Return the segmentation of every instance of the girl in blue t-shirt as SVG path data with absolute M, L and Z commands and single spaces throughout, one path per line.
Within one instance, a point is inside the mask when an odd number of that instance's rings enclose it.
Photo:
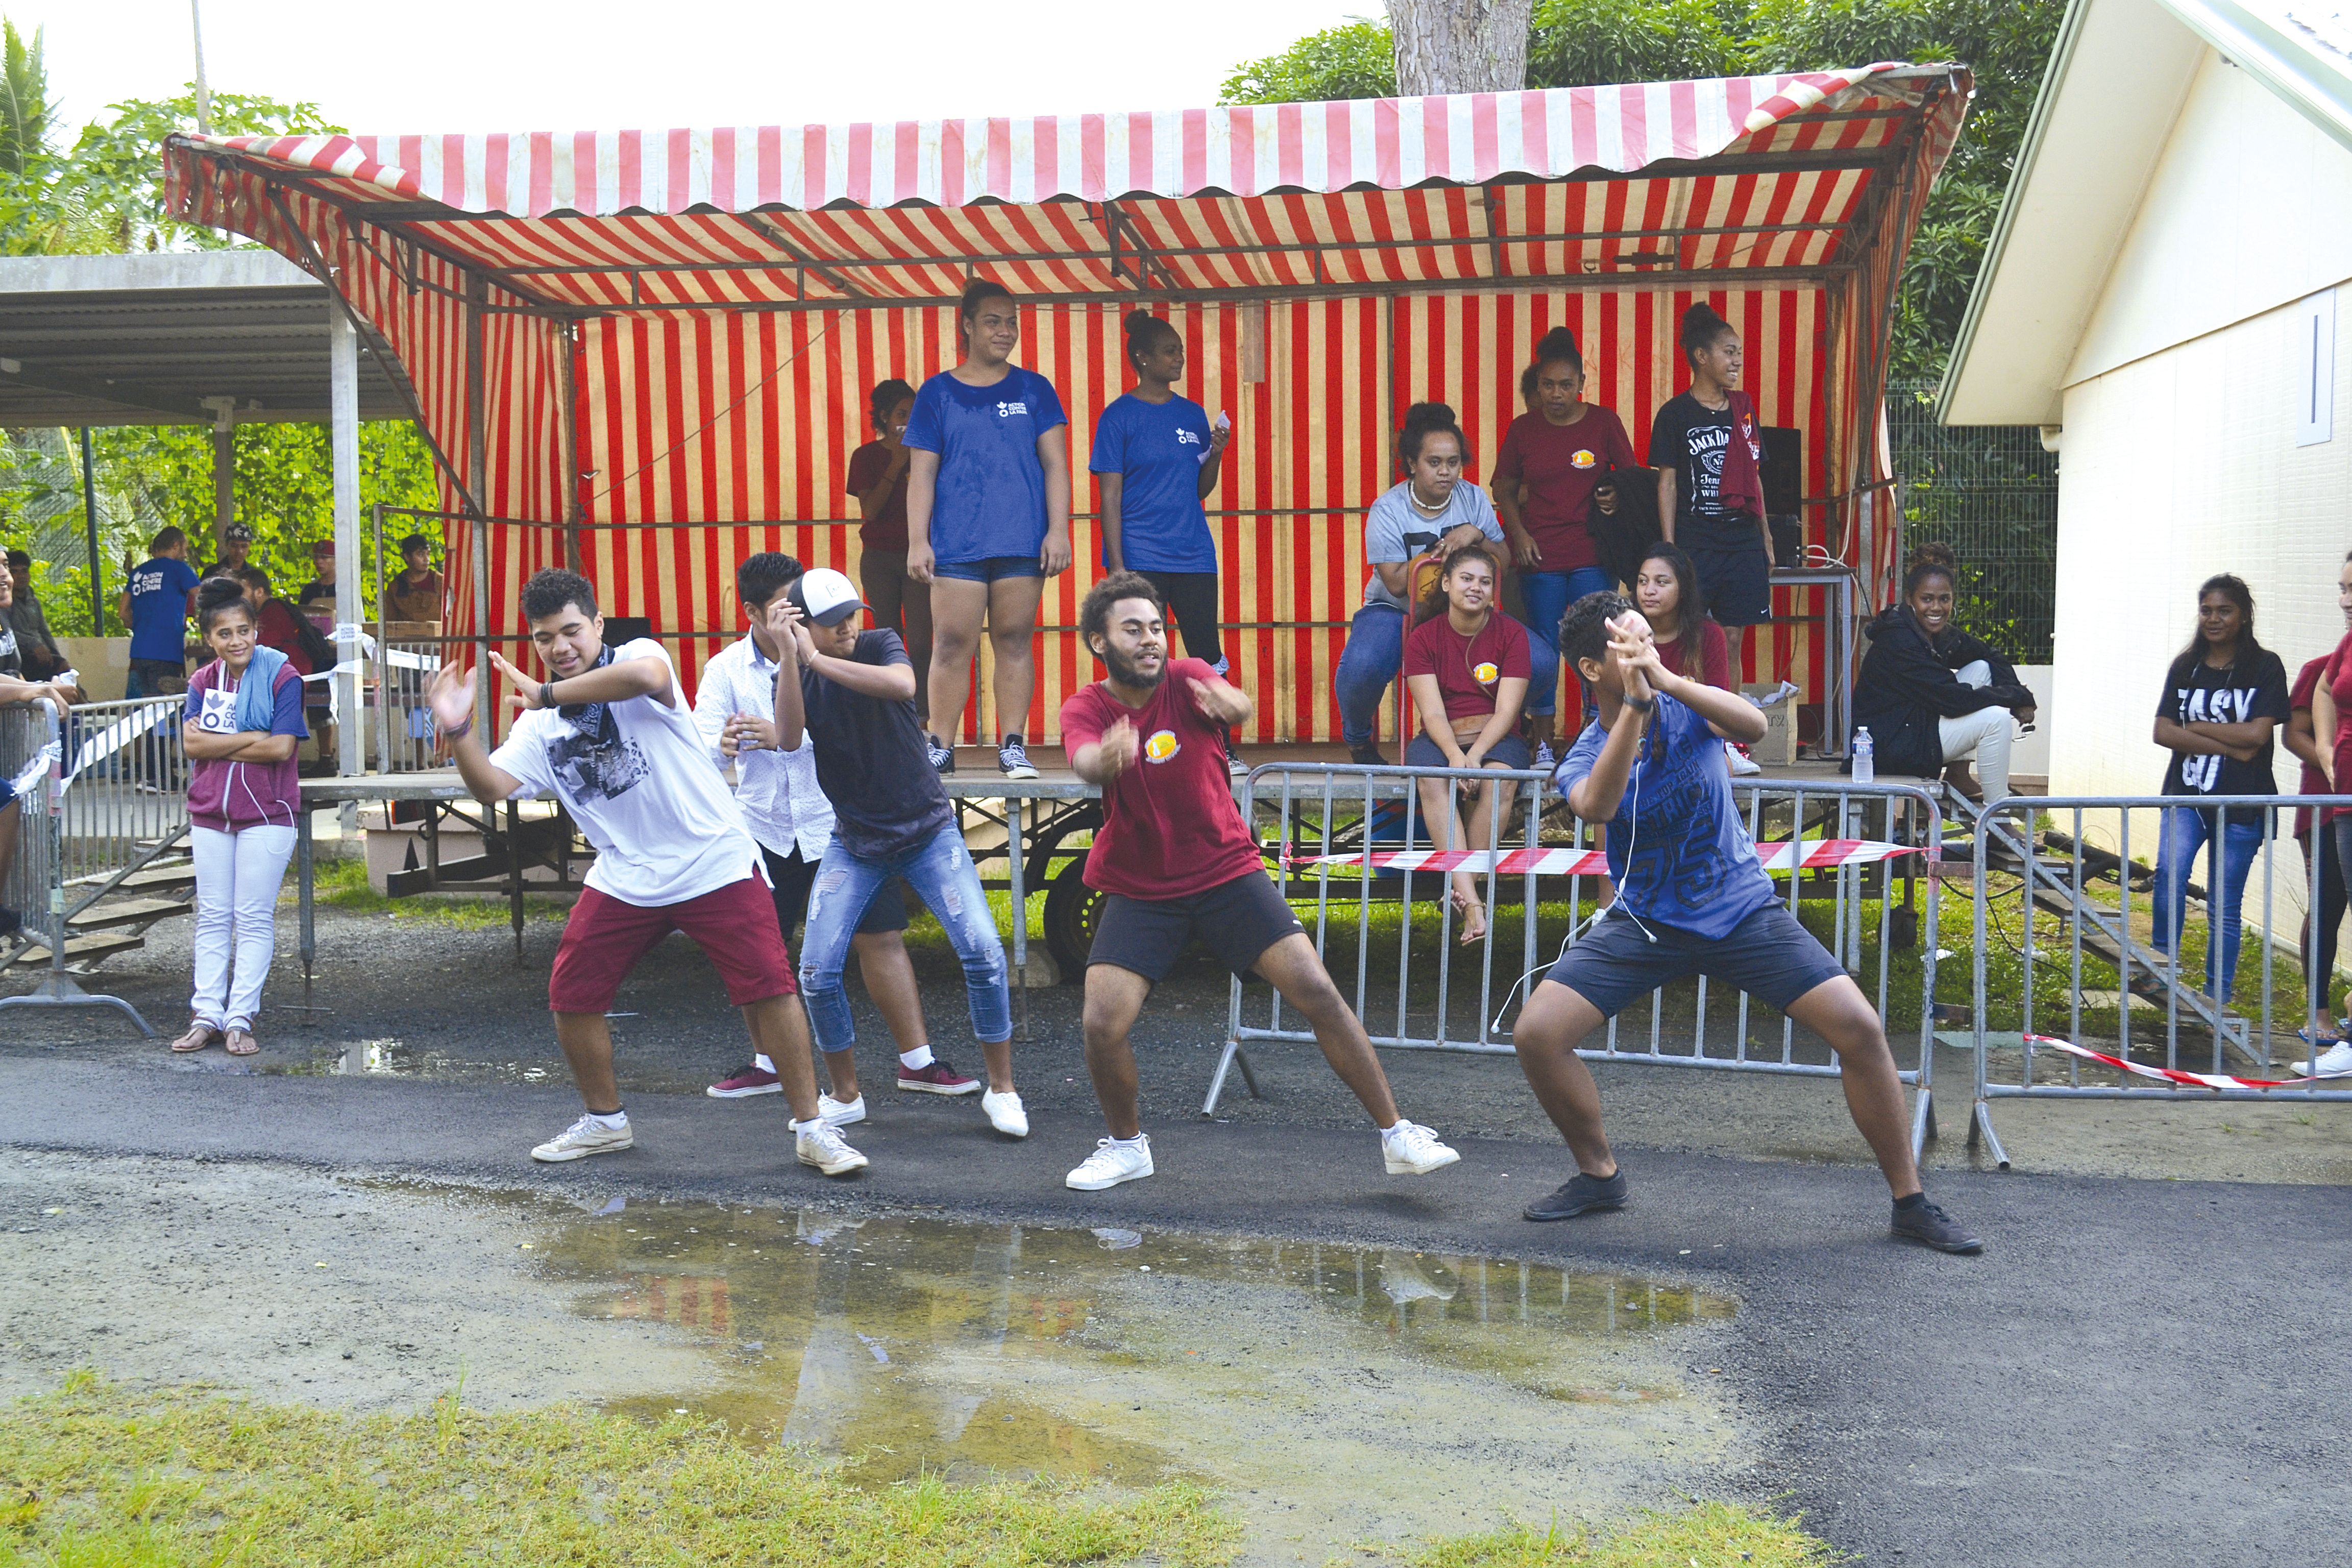
M 1011 779 L 1034 778 L 1023 730 L 1035 685 L 1031 647 L 1045 578 L 1071 564 L 1067 420 L 1055 388 L 1041 375 L 1009 363 L 1019 339 L 1019 312 L 1008 289 L 991 279 L 975 279 L 964 289 L 957 311 L 964 358 L 953 370 L 933 375 L 920 387 L 901 441 L 911 452 L 907 481 L 908 575 L 930 585 L 934 642 L 928 681 L 934 732 L 926 736 L 930 763 L 940 773 L 951 773 L 972 666 L 984 620 L 995 657 L 994 692 L 1000 725 L 999 771 Z
M 1201 405 L 1171 390 L 1187 367 L 1183 339 L 1172 324 L 1139 309 L 1124 317 L 1127 359 L 1139 379 L 1135 388 L 1108 404 L 1097 426 L 1089 465 L 1101 488 L 1102 563 L 1106 574 L 1133 570 L 1155 584 L 1172 611 L 1186 656 L 1201 659 L 1224 677 L 1230 668 L 1220 643 L 1217 559 L 1202 501 L 1216 485 L 1233 427 L 1223 413 L 1213 426 Z M 1231 733 L 1226 734 L 1228 770 L 1237 774 L 1247 770 L 1233 754 Z

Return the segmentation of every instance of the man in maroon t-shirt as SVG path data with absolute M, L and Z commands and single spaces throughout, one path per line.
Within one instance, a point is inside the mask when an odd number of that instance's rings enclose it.
M 1222 737 L 1253 712 L 1251 700 L 1200 659 L 1168 660 L 1161 594 L 1139 573 L 1106 575 L 1086 596 L 1079 619 L 1082 640 L 1108 666 L 1108 677 L 1073 694 L 1061 709 L 1062 737 L 1075 772 L 1102 791 L 1104 825 L 1096 834 L 1084 875 L 1087 884 L 1105 893 L 1088 962 L 1084 1014 L 1085 1058 L 1110 1133 L 1067 1179 L 1069 1187 L 1095 1192 L 1153 1173 L 1149 1138 L 1139 1129 L 1138 1074 L 1129 1034 L 1153 984 L 1170 971 L 1190 937 L 1199 936 L 1237 976 L 1254 969 L 1307 1019 L 1329 1064 L 1380 1126 L 1388 1173 L 1425 1174 L 1459 1160 L 1430 1130 L 1401 1119 L 1366 1032 L 1325 971 L 1295 915 L 1264 869 L 1255 838 L 1232 796 Z

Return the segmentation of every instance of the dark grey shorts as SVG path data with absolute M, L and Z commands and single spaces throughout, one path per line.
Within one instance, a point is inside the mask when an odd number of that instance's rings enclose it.
M 1190 896 L 1166 900 L 1139 900 L 1115 893 L 1108 894 L 1098 913 L 1087 964 L 1113 964 L 1157 983 L 1169 973 L 1192 937 L 1197 936 L 1234 974 L 1245 975 L 1266 950 L 1285 937 L 1304 931 L 1301 923 L 1268 875 L 1261 869 Z
M 1651 941 L 1620 906 L 1612 909 L 1550 969 L 1547 978 L 1576 992 L 1608 1018 L 1643 994 L 1671 982 L 1699 974 L 1733 985 L 1780 1011 L 1826 981 L 1846 974 L 1843 965 L 1779 902 L 1754 910 L 1722 939 L 1703 937 L 1651 921 L 1643 922 L 1656 941 Z

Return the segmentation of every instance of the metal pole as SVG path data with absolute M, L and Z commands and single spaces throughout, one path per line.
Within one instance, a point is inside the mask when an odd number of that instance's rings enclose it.
M 105 618 L 103 614 L 102 571 L 94 479 L 94 468 L 89 431 L 86 425 L 79 429 L 89 567 L 89 586 L 92 614 L 91 635 L 94 638 L 105 637 Z
M 485 743 L 495 738 L 497 727 L 492 709 L 489 658 L 489 556 L 486 503 L 487 412 L 484 404 L 484 307 L 487 301 L 487 282 L 479 274 L 469 274 L 466 282 L 468 303 L 466 319 L 466 379 L 467 407 L 467 458 L 466 473 L 468 502 L 472 514 L 472 568 L 476 627 L 476 721 L 483 725 Z
M 236 517 L 234 466 L 236 416 L 233 406 L 224 405 L 218 409 L 212 433 L 215 503 L 214 548 L 225 552 L 227 531 Z
M 210 134 L 210 97 L 203 51 L 200 0 L 190 0 L 194 40 L 195 109 L 198 132 L 204 134 Z
M 335 601 L 337 675 L 332 679 L 338 712 L 338 773 L 347 777 L 361 773 L 365 742 L 357 663 L 362 645 L 355 639 L 362 616 L 360 605 L 358 377 L 356 333 L 347 317 L 338 310 L 328 315 L 331 384 L 331 437 L 336 583 Z M 341 640 L 347 628 L 353 640 Z

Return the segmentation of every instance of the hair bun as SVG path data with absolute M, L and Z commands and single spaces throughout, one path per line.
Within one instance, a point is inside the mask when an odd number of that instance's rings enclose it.
M 1538 363 L 1559 359 L 1580 360 L 1580 350 L 1573 331 L 1563 325 L 1553 327 L 1543 335 L 1537 346 Z
M 1456 423 L 1454 410 L 1444 403 L 1432 401 L 1413 404 L 1406 411 L 1402 428 L 1408 433 L 1426 432 L 1430 430 L 1453 428 Z
M 1131 336 L 1149 331 L 1151 323 L 1159 320 L 1148 310 L 1139 308 L 1128 311 L 1122 319 L 1122 325 L 1125 331 Z
M 1950 570 L 1957 570 L 1958 563 L 1957 553 L 1948 542 L 1930 540 L 1920 543 L 1910 552 L 1908 567 L 1934 566 Z

